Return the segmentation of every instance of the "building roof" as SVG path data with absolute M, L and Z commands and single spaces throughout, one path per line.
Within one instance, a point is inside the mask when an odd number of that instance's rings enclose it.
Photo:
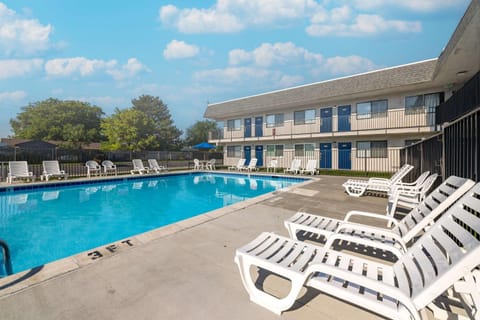
M 279 110 L 292 107 L 303 106 L 336 100 L 353 95 L 361 96 L 370 94 L 374 92 L 380 93 L 384 91 L 396 88 L 415 85 L 430 82 L 436 67 L 437 59 L 433 59 L 425 61 L 389 68 L 369 72 L 311 84 L 267 93 L 218 103 L 209 104 L 205 113 L 205 118 L 220 119 L 251 113 L 259 113 L 263 111 L 270 111 L 274 108 Z
M 348 101 L 353 99 L 370 98 L 396 92 L 407 92 L 411 90 L 420 90 L 437 86 L 443 86 L 447 88 L 463 83 L 480 70 L 480 21 L 480 0 L 472 0 L 470 4 L 445 48 L 438 58 L 369 72 L 320 82 L 256 95 L 227 101 L 209 104 L 204 114 L 206 118 L 214 119 L 219 121 L 248 114 L 256 114 L 299 107 L 307 107 L 320 104 L 326 105 L 330 102 Z

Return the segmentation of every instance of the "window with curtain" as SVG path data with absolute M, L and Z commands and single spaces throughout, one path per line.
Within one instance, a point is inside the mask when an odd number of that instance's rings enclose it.
M 357 119 L 363 119 L 375 117 L 385 117 L 387 116 L 388 104 L 388 100 L 377 100 L 375 101 L 371 101 L 359 103 L 357 103 Z
M 241 129 L 241 119 L 236 119 L 232 120 L 228 120 L 227 123 L 227 130 L 230 131 L 236 131 Z
M 358 142 L 357 143 L 357 158 L 387 158 L 388 154 L 387 149 L 387 141 L 360 141 Z
M 294 124 L 297 125 L 307 124 L 311 123 L 315 123 L 315 109 L 307 109 L 309 110 L 295 111 L 294 114 Z
M 284 147 L 283 145 L 267 145 L 267 156 L 274 157 L 283 157 L 283 153 Z
M 314 154 L 314 144 L 295 144 L 294 148 L 295 150 L 295 156 L 298 157 L 309 156 L 313 156 Z
M 436 107 L 444 101 L 444 95 L 442 91 L 438 93 L 422 94 L 421 95 L 407 96 L 405 98 L 405 114 L 411 114 L 421 112 L 435 112 Z
M 227 146 L 227 157 L 240 158 L 241 156 L 241 146 Z
M 270 114 L 266 116 L 266 126 L 269 127 L 280 127 L 284 125 L 284 114 L 282 113 L 280 114 Z

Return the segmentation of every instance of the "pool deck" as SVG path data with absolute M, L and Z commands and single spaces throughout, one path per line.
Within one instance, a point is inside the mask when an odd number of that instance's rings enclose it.
M 71 266 L 69 262 L 64 262 L 67 272 L 46 276 L 44 280 L 28 283 L 36 274 L 15 280 L 16 284 L 10 287 L 11 277 L 0 279 L 0 319 L 225 319 L 375 319 L 380 318 L 370 312 L 312 289 L 304 289 L 293 308 L 278 316 L 250 301 L 241 281 L 234 259 L 235 249 L 242 246 L 264 231 L 271 231 L 288 236 L 282 222 L 299 210 L 340 218 L 348 211 L 354 209 L 383 213 L 387 199 L 369 196 L 354 199 L 346 195 L 340 185 L 347 179 L 343 177 L 320 176 L 313 180 L 294 187 L 255 198 L 142 235 L 134 239 L 135 245 L 103 256 L 90 263 L 81 263 L 77 257 L 77 267 Z M 264 286 L 273 292 L 280 292 L 286 285 L 281 279 L 269 277 Z M 49 272 L 48 267 L 37 274 Z M 61 268 L 62 261 L 56 265 Z

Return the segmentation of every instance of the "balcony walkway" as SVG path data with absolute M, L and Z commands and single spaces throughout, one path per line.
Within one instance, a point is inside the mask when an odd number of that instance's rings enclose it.
M 352 209 L 384 212 L 386 199 L 373 197 L 351 198 L 344 193 L 341 185 L 347 178 L 322 176 L 318 179 L 305 183 L 286 192 L 279 191 L 209 213 L 214 218 L 208 221 L 197 218 L 164 228 L 162 236 L 146 243 L 92 263 L 18 291 L 6 294 L 6 290 L 15 291 L 9 288 L 0 291 L 0 319 L 221 319 L 377 319 L 374 314 L 310 289 L 299 299 L 292 309 L 286 312 L 280 317 L 249 301 L 247 294 L 242 285 L 237 267 L 233 261 L 235 249 L 247 243 L 262 231 L 272 231 L 288 236 L 282 222 L 298 210 L 342 218 L 347 211 Z M 272 278 L 265 285 L 277 291 L 285 284 L 278 279 Z M 6 284 L 0 280 L 0 288 Z

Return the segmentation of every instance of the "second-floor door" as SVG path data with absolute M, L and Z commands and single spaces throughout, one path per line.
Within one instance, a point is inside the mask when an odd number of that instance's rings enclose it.
M 244 121 L 244 137 L 251 137 L 251 118 L 245 118 Z
M 320 110 L 320 132 L 332 132 L 332 108 L 323 108 L 321 109 Z
M 261 117 L 255 117 L 255 137 L 262 137 L 263 135 L 263 117 L 259 116 Z
M 338 130 L 339 132 L 346 131 L 350 131 L 351 129 L 350 119 L 351 113 L 351 106 L 349 105 L 345 105 L 343 106 L 339 106 L 337 107 L 338 119 Z

